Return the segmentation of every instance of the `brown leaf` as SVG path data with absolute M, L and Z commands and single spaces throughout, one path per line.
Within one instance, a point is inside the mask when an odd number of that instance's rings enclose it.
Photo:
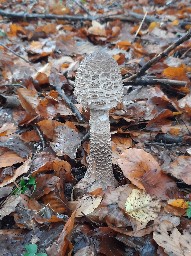
M 68 238 L 68 237 L 72 231 L 74 226 L 75 216 L 75 211 L 74 211 L 71 216 L 66 223 L 57 241 L 52 244 L 51 247 L 47 248 L 47 253 L 52 256 L 64 256 L 68 255 L 67 253 L 72 247 L 72 245 Z
M 51 119 L 47 120 L 43 120 L 39 122 L 38 121 L 38 125 L 42 131 L 49 139 L 53 139 L 54 133 L 54 129 L 61 124 L 61 123 L 55 120 L 50 120 Z
M 143 176 L 142 175 L 141 181 L 147 193 L 158 198 L 165 200 L 165 199 L 174 198 L 174 194 L 176 194 L 178 190 L 178 189 L 175 182 L 173 180 L 160 170 L 154 169 L 147 171 Z
M 187 80 L 186 71 L 185 67 L 182 65 L 178 66 L 180 67 L 169 67 L 165 69 L 164 68 L 163 75 L 166 77 L 170 79 L 178 80 L 182 81 L 186 81 Z
M 46 195 L 41 198 L 42 202 L 47 205 L 56 213 L 63 213 L 67 212 L 67 208 L 66 208 L 67 206 L 59 197 L 55 192 L 50 192 L 50 193 Z
M 141 149 L 132 148 L 126 150 L 121 154 L 121 158 L 117 161 L 119 166 L 122 170 L 125 177 L 127 178 L 135 185 L 139 188 L 145 190 L 145 189 L 141 181 L 141 179 L 146 172 L 153 170 L 160 170 L 160 166 L 159 165 L 152 155 L 148 153 Z
M 37 114 L 36 109 L 37 111 L 37 106 L 39 105 L 39 101 L 37 93 L 35 90 L 32 90 L 24 88 L 19 88 L 17 91 L 19 98 L 20 101 L 22 106 L 25 110 L 31 114 L 35 115 Z
M 4 123 L 0 129 L 0 137 L 3 136 L 7 136 L 12 134 L 16 131 L 16 127 L 14 123 Z
M 25 160 L 19 156 L 15 153 L 11 151 L 5 151 L 0 157 L 0 168 L 4 167 L 11 166 L 14 164 L 23 162 Z
M 54 176 L 51 174 L 41 174 L 41 176 L 37 177 L 36 180 L 36 188 L 34 192 L 33 193 L 33 197 L 37 199 L 41 198 L 43 196 L 48 194 L 55 189 L 57 183 L 59 183 L 59 177 Z
M 102 200 L 102 197 L 100 196 L 94 197 L 96 196 L 92 196 L 86 195 L 88 196 L 84 196 L 81 198 L 79 200 L 76 207 L 76 217 L 81 217 L 85 215 L 91 214 L 100 204 Z
M 186 184 L 191 185 L 191 174 L 190 176 L 191 170 L 191 156 L 180 156 L 172 163 L 171 163 L 169 167 L 165 168 L 165 171 L 178 179 L 183 180 Z
M 119 159 L 121 155 L 124 151 L 132 146 L 132 139 L 130 138 L 116 136 L 112 136 L 112 158 L 113 164 L 117 164 L 117 160 Z
M 5 177 L 3 181 L 0 185 L 0 187 L 2 187 L 13 182 L 20 176 L 25 173 L 27 173 L 30 168 L 31 162 L 31 158 L 29 158 L 29 159 L 25 161 L 23 165 L 22 165 L 14 171 L 16 172 L 14 174 L 12 177 Z
M 27 131 L 22 133 L 21 135 L 21 139 L 25 142 L 32 142 L 32 141 L 36 142 L 40 141 L 40 138 L 38 134 L 35 130 L 30 130 L 32 131 Z

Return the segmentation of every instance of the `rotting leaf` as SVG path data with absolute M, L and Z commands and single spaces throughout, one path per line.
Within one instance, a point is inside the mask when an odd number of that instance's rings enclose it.
M 70 158 L 75 159 L 77 150 L 81 144 L 81 137 L 78 132 L 77 132 L 73 129 L 71 129 L 67 126 L 57 126 L 59 127 L 55 128 L 55 135 L 54 140 L 51 144 L 52 149 L 55 151 L 58 156 L 68 155 Z
M 177 256 L 186 256 L 190 255 L 191 249 L 191 242 L 190 244 L 191 239 L 191 235 L 189 230 L 184 230 L 182 235 L 180 232 L 175 226 L 174 228 L 174 224 L 169 221 L 165 220 L 163 220 L 159 225 L 156 230 L 153 234 L 153 238 L 156 242 L 159 245 L 164 248 L 164 250 L 168 255 Z
M 152 220 L 153 220 L 157 217 L 161 207 L 160 205 L 160 201 L 158 200 L 153 199 L 152 197 L 144 192 L 141 192 L 141 191 L 137 189 L 133 189 L 125 204 L 125 209 L 128 214 L 132 217 L 138 220 L 139 222 L 143 223 L 147 223 Z
M 191 185 L 191 174 L 190 176 L 191 170 L 191 156 L 180 156 L 172 163 L 171 163 L 169 167 L 165 168 L 165 171 L 170 174 L 179 179 L 183 180 L 186 184 Z
M 76 209 L 76 217 L 83 217 L 81 216 L 87 215 L 93 212 L 100 204 L 102 200 L 102 197 L 100 196 L 95 197 L 93 196 L 88 195 L 83 197 L 78 201 L 78 203 Z
M 13 182 L 20 176 L 25 173 L 27 173 L 30 168 L 31 162 L 31 158 L 29 158 L 29 159 L 25 161 L 23 165 L 22 165 L 18 168 L 16 169 L 14 174 L 11 178 L 9 177 L 5 177 L 2 183 L 0 183 L 0 187 L 2 187 Z
M 7 148 L 13 151 L 22 158 L 26 158 L 30 155 L 31 151 L 30 153 L 30 148 L 19 138 L 15 136 L 14 137 L 10 137 L 6 142 L 0 142 L 0 146 L 3 147 Z
M 2 218 L 6 216 L 15 211 L 16 206 L 18 205 L 21 200 L 21 198 L 22 197 L 13 195 L 11 196 L 10 196 L 4 205 L 0 210 L 0 220 L 2 220 Z

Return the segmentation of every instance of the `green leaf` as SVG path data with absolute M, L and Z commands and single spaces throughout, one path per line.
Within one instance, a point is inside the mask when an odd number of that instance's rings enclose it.
M 36 181 L 34 177 L 31 176 L 29 179 L 28 184 L 32 185 L 36 185 Z
M 23 254 L 23 256 L 36 256 L 38 254 L 34 253 L 27 253 Z
M 6 37 L 7 36 L 5 32 L 4 31 L 0 29 L 0 37 Z
M 26 186 L 26 181 L 23 179 L 21 179 L 19 184 L 20 184 L 21 187 Z
M 27 244 L 29 245 L 25 245 L 25 250 L 26 248 L 27 253 L 33 253 L 35 255 L 37 252 L 37 245 L 35 244 Z M 32 256 L 31 254 L 30 256 Z
M 188 218 L 191 218 L 191 202 L 188 202 L 188 206 L 189 206 L 186 212 Z
M 47 254 L 45 253 L 38 253 L 35 255 L 40 256 L 47 256 Z

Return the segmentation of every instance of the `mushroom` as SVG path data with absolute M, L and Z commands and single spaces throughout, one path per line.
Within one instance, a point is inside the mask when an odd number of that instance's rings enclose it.
M 88 162 L 88 168 L 84 178 L 81 182 L 83 182 L 84 186 L 92 186 L 91 190 L 100 187 L 105 189 L 109 186 L 116 187 L 116 181 L 113 174 L 112 163 L 111 138 L 109 116 L 109 110 L 117 105 L 122 100 L 123 90 L 122 77 L 118 66 L 115 60 L 107 53 L 103 51 L 98 51 L 87 56 L 81 63 L 77 71 L 74 94 L 76 95 L 78 102 L 82 104 L 86 108 L 90 108 L 90 152 Z

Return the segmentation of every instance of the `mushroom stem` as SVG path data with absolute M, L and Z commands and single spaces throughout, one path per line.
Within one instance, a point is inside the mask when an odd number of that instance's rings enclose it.
M 112 166 L 112 162 L 111 139 L 110 129 L 109 114 L 109 110 L 98 110 L 90 109 L 90 153 L 88 163 L 89 161 L 89 166 L 86 175 L 87 178 L 95 180 L 102 188 L 106 188 L 108 186 L 116 186 L 116 181 L 113 174 Z

